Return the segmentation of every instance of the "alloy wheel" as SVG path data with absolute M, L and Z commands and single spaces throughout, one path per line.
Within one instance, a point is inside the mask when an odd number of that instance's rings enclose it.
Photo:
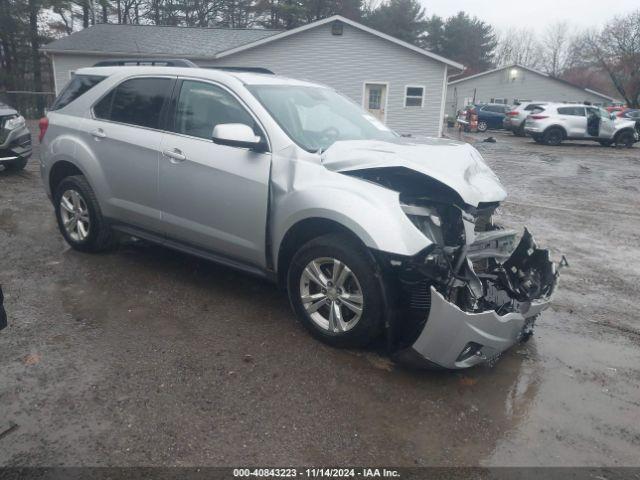
M 89 211 L 86 203 L 80 194 L 75 190 L 69 189 L 64 192 L 60 199 L 60 212 L 63 225 L 66 232 L 71 239 L 77 242 L 82 242 L 88 237 L 90 230 L 90 220 Z
M 300 279 L 300 299 L 305 310 L 313 322 L 324 331 L 333 335 L 338 335 L 354 328 L 361 319 L 364 306 L 362 289 L 357 278 L 351 269 L 344 263 L 337 259 L 328 257 L 321 257 L 310 261 L 304 269 Z

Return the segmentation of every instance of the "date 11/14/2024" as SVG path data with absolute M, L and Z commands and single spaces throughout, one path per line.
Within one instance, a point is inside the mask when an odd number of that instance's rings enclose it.
M 233 470 L 233 476 L 237 478 L 244 477 L 271 478 L 294 478 L 299 477 L 316 478 L 399 478 L 400 474 L 397 470 L 382 468 L 307 468 L 300 469 L 292 468 L 239 468 Z

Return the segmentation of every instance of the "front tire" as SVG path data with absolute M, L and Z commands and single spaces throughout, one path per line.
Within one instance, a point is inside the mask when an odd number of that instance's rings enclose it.
M 79 175 L 64 178 L 55 189 L 54 203 L 59 229 L 68 244 L 74 249 L 85 252 L 97 252 L 109 249 L 113 243 L 113 234 L 103 216 L 94 192 L 84 176 Z
M 616 147 L 621 147 L 632 148 L 635 141 L 633 132 L 629 131 L 622 131 L 616 136 L 615 141 Z
M 300 248 L 294 256 L 288 269 L 287 284 L 290 302 L 294 311 L 305 328 L 316 338 L 334 347 L 364 347 L 380 334 L 384 317 L 383 287 L 378 278 L 375 265 L 362 246 L 349 236 L 342 234 L 328 234 L 312 240 Z

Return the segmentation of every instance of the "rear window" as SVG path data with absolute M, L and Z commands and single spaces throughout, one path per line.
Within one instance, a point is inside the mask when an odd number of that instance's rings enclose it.
M 523 109 L 526 111 L 532 111 L 541 107 L 540 106 L 539 104 L 529 104 Z
M 96 104 L 93 110 L 96 117 L 102 119 L 122 123 L 157 129 L 160 122 L 160 116 L 164 102 L 169 97 L 172 80 L 168 78 L 149 78 L 145 77 L 128 80 L 119 85 Z
M 74 75 L 73 77 L 54 102 L 50 109 L 51 110 L 57 110 L 63 108 L 101 82 L 106 77 L 94 75 Z

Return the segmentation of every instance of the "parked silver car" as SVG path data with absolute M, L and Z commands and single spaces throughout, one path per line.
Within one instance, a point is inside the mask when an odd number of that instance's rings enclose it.
M 527 230 L 516 246 L 516 232 L 494 225 L 493 214 L 507 193 L 473 146 L 443 139 L 403 139 L 365 111 L 330 88 L 274 75 L 189 68 L 145 67 L 104 67 L 79 69 L 42 125 L 44 132 L 41 161 L 43 182 L 53 203 L 62 236 L 76 250 L 96 252 L 113 245 L 114 231 L 140 237 L 276 281 L 286 288 L 294 311 L 312 335 L 333 346 L 363 346 L 384 334 L 392 354 L 401 361 L 458 369 L 494 359 L 504 350 L 530 336 L 535 317 L 548 306 L 557 283 L 557 270 L 547 250 L 539 249 Z
M 549 104 L 536 109 L 526 118 L 525 131 L 537 142 L 549 145 L 559 145 L 565 140 L 591 140 L 599 142 L 602 146 L 609 146 L 613 144 L 617 146 L 632 147 L 638 140 L 638 133 L 635 128 L 636 124 L 633 120 L 622 119 L 599 107 L 589 105 L 569 104 Z
M 523 102 L 515 106 L 505 113 L 506 115 L 503 121 L 503 127 L 507 130 L 512 131 L 517 136 L 525 136 L 525 129 L 526 117 L 536 109 L 549 103 L 550 102 Z
M 32 148 L 31 135 L 26 125 L 25 119 L 16 110 L 9 106 L 0 103 L 0 165 L 4 166 L 6 169 L 15 171 L 21 170 L 25 167 L 32 152 Z

